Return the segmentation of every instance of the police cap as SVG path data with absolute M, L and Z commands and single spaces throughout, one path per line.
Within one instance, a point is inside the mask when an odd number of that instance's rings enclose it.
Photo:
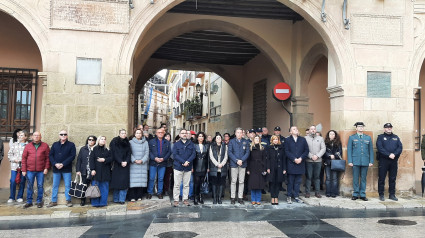
M 257 128 L 256 132 L 262 132 L 262 128 Z
M 249 133 L 254 133 L 255 131 L 255 129 L 251 129 L 250 128 Z
M 386 123 L 385 125 L 384 123 L 384 128 L 392 128 L 393 127 L 391 123 Z
M 281 131 L 281 128 L 278 126 L 277 125 L 274 129 L 274 131 Z
M 362 122 L 356 122 L 354 125 L 355 127 L 360 126 L 364 126 L 366 125 Z

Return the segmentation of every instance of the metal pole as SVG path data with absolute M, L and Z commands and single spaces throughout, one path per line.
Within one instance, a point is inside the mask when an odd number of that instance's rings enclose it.
M 292 113 L 284 106 L 284 102 L 282 101 L 281 100 L 282 106 L 289 115 L 290 117 L 290 127 L 294 126 L 293 125 L 293 113 Z

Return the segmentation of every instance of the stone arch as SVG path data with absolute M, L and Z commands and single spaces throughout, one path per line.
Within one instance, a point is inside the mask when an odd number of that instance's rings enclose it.
M 262 51 L 269 59 L 274 66 L 277 72 L 279 72 L 286 81 L 289 81 L 290 77 L 290 73 L 289 69 L 276 50 L 259 35 L 236 24 L 220 20 L 210 19 L 202 19 L 198 20 L 193 20 L 182 23 L 169 29 L 166 29 L 146 44 L 140 54 L 142 56 L 135 55 L 135 61 L 137 58 L 137 65 L 144 65 L 150 57 L 157 49 L 168 41 L 184 33 L 193 31 L 209 29 L 210 30 L 216 30 L 226 32 L 232 34 L 248 41 Z M 133 69 L 133 73 L 136 77 L 139 74 L 138 69 Z
M 18 2 L 9 0 L 5 0 L 0 6 L 0 11 L 1 11 L 11 16 L 24 26 L 34 40 L 40 52 L 42 62 L 42 66 L 43 70 L 47 67 L 43 63 L 45 62 L 47 42 L 48 40 L 46 32 L 47 30 L 43 25 L 40 19 L 31 13 L 29 9 L 33 8 L 29 6 L 21 6 L 26 3 L 22 2 Z
M 319 44 L 314 45 L 305 56 L 300 66 L 299 73 L 301 81 L 301 95 L 299 96 L 307 96 L 308 93 L 307 86 L 310 79 L 311 74 L 317 63 L 323 56 L 327 58 L 328 56 L 328 51 L 327 47 L 323 44 L 319 43 Z
M 354 61 L 351 52 L 348 52 L 350 48 L 343 35 L 340 29 L 343 28 L 342 24 L 337 24 L 332 16 L 328 16 L 326 24 L 322 22 L 320 16 L 320 11 L 321 7 L 316 3 L 307 3 L 302 0 L 275 0 L 292 9 L 302 16 L 308 22 L 314 27 L 322 37 L 327 45 L 329 57 L 333 59 L 335 65 L 337 84 L 341 84 L 344 80 L 348 80 L 352 77 Z M 134 55 L 138 45 L 154 23 L 170 9 L 183 1 L 181 0 L 169 1 L 156 3 L 154 8 L 147 10 L 148 14 L 141 14 L 145 11 L 140 11 L 140 14 L 136 16 L 131 26 L 130 33 L 127 35 L 122 44 L 118 61 L 117 71 L 122 74 L 131 74 L 132 70 Z

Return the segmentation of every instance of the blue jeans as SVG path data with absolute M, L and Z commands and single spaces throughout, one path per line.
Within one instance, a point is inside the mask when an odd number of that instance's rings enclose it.
M 326 166 L 325 165 L 326 179 L 326 195 L 329 196 L 337 196 L 339 195 L 338 182 L 338 171 L 332 171 L 330 165 Z
M 52 193 L 52 197 L 51 201 L 53 202 L 57 202 L 58 190 L 60 184 L 61 178 L 62 177 L 63 177 L 65 188 L 65 197 L 67 201 L 71 201 L 71 197 L 69 196 L 69 192 L 71 184 L 71 174 L 70 172 L 66 173 L 59 172 L 57 173 L 53 173 L 53 178 Z
M 125 202 L 126 199 L 127 189 L 120 190 L 118 189 L 114 189 L 113 194 L 113 201 L 117 203 L 118 202 Z
M 17 171 L 11 170 L 10 189 L 10 197 L 8 198 L 15 200 L 15 196 L 17 199 L 23 198 L 24 190 L 25 189 L 26 177 L 24 176 L 22 176 L 22 171 L 21 174 L 21 180 L 18 193 L 18 196 L 16 197 L 16 185 L 15 180 L 18 173 Z
M 299 197 L 300 186 L 301 182 L 302 176 L 301 174 L 289 174 L 288 177 L 288 190 L 287 188 L 288 193 L 288 197 L 292 197 L 296 198 Z
M 91 185 L 92 184 L 93 185 L 97 184 L 99 188 L 101 196 L 102 197 L 97 198 L 93 198 L 91 199 L 91 203 L 93 207 L 100 207 L 107 206 L 107 203 L 109 191 L 109 183 L 108 181 L 102 182 L 92 181 Z
M 366 197 L 365 188 L 366 190 L 366 180 L 367 176 L 368 166 L 353 166 L 353 197 Z M 359 183 L 359 179 L 360 181 L 360 186 Z
M 188 195 L 190 199 L 193 195 L 194 182 L 193 181 L 193 174 L 192 174 L 190 179 L 189 188 L 189 193 Z M 183 197 L 183 181 L 180 186 L 180 196 Z
M 320 172 L 322 164 L 321 162 L 306 162 L 306 168 L 307 172 L 306 177 L 306 193 L 310 193 L 311 183 L 313 182 L 316 194 L 317 193 L 319 193 L 320 189 Z
M 41 203 L 42 201 L 44 189 L 43 187 L 44 183 L 44 176 L 43 171 L 39 172 L 37 172 L 27 171 L 27 181 L 28 179 L 27 188 L 27 203 L 32 204 L 33 200 L 33 187 L 34 181 L 36 178 L 37 182 L 37 203 Z
M 253 189 L 255 190 L 251 190 L 251 201 L 254 202 L 261 202 L 261 199 L 262 193 L 261 189 Z
M 149 179 L 148 188 L 147 192 L 152 195 L 153 193 L 153 191 L 155 180 L 156 175 L 158 174 L 158 194 L 162 194 L 163 190 L 164 177 L 166 169 L 166 167 L 149 166 Z

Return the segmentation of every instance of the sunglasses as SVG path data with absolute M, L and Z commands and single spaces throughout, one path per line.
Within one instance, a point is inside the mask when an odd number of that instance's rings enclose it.
M 61 136 L 67 136 L 69 134 L 58 134 Z
M 88 139 L 88 141 L 94 141 L 94 139 Z

